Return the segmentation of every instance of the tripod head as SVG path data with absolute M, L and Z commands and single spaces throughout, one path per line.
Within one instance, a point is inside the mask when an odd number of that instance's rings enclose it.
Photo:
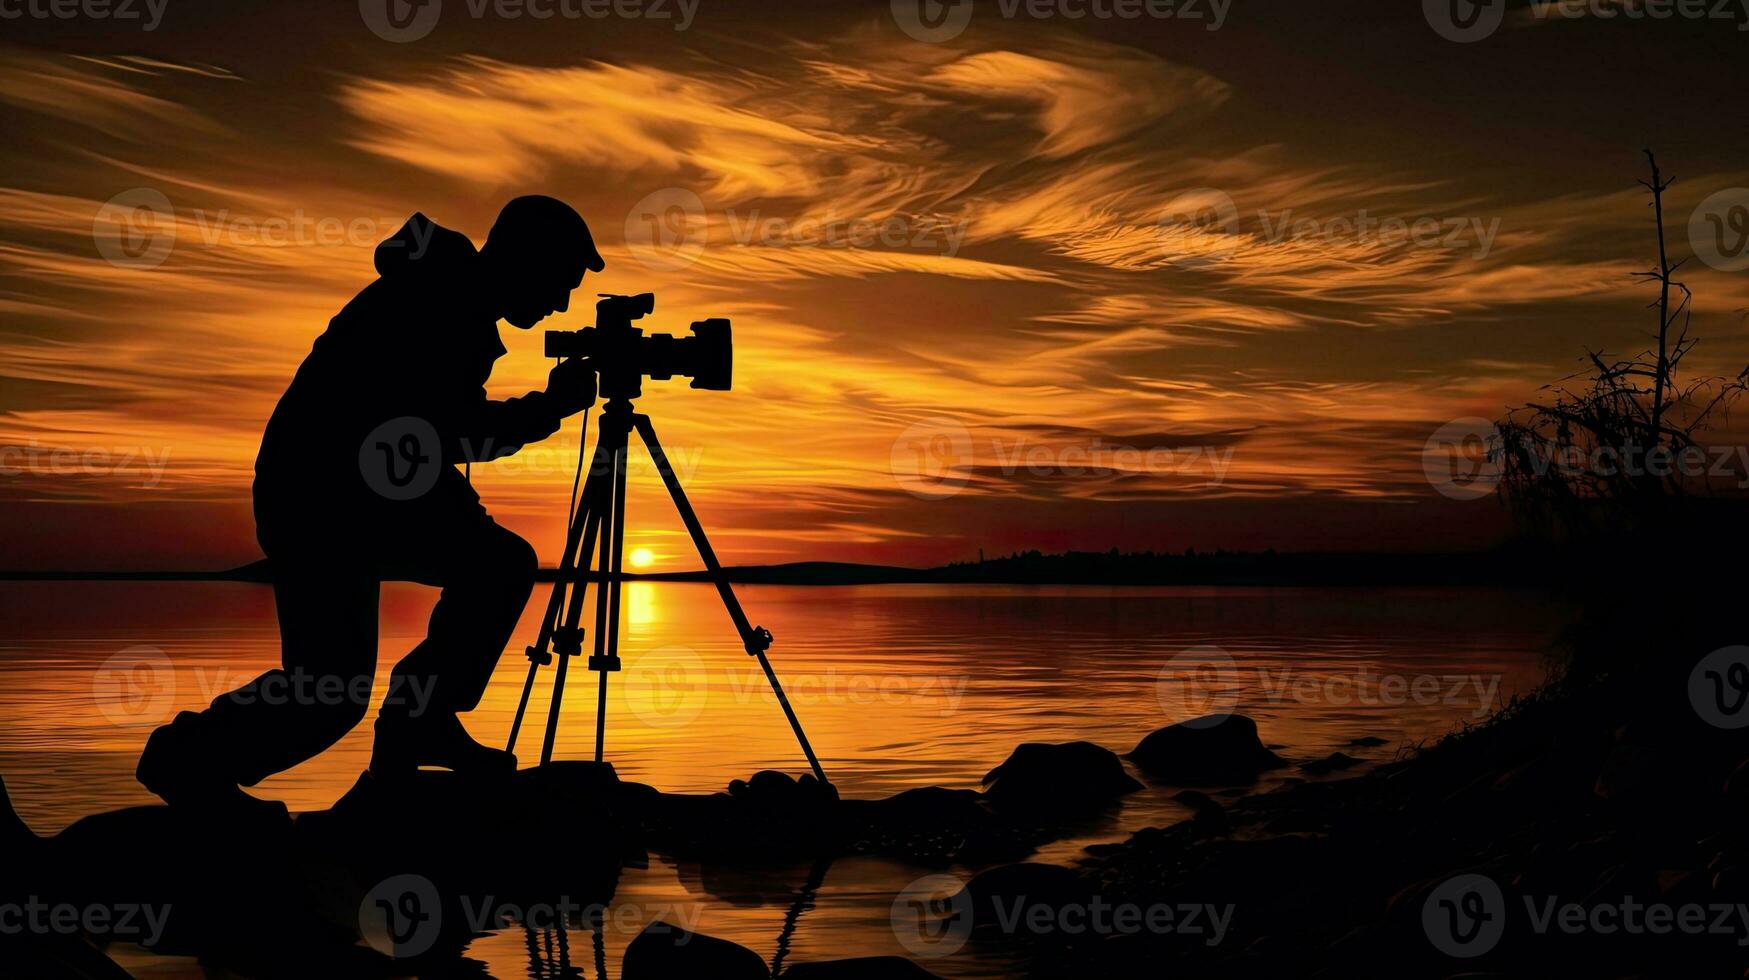
M 641 395 L 641 379 L 668 380 L 678 374 L 692 378 L 690 388 L 729 391 L 732 383 L 732 340 L 730 319 L 718 317 L 692 322 L 691 336 L 678 338 L 664 333 L 647 335 L 632 323 L 653 312 L 654 293 L 643 293 L 635 295 L 601 294 L 596 307 L 596 325 L 575 331 L 547 331 L 545 345 L 547 357 L 587 357 L 599 374 L 599 394 L 606 399 L 634 399 Z

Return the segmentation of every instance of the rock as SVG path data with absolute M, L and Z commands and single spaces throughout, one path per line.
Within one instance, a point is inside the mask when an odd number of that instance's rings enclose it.
M 999 866 L 979 873 L 967 882 L 965 890 L 976 897 L 1059 897 L 1086 891 L 1086 884 L 1075 871 L 1065 866 L 1033 862 Z
M 1024 923 L 1033 910 L 1039 908 L 1060 909 L 1070 905 L 1089 906 L 1097 890 L 1095 885 L 1069 868 L 1041 863 L 1021 863 L 992 868 L 974 876 L 953 900 L 956 906 L 969 901 L 973 928 L 981 930 L 1000 929 L 1006 923 L 1015 924 Z
M 1313 775 L 1322 775 L 1350 768 L 1361 761 L 1341 752 L 1334 752 L 1325 758 L 1301 764 L 1299 768 L 1306 773 Z
M 910 960 L 896 956 L 874 956 L 796 964 L 785 969 L 782 974 L 783 980 L 932 980 L 938 976 L 926 970 Z
M 1144 772 L 1167 782 L 1188 785 L 1228 785 L 1253 782 L 1261 772 L 1285 766 L 1287 762 L 1262 745 L 1255 722 L 1248 717 L 1234 714 L 1205 716 L 1159 729 L 1145 737 L 1128 756 Z
M 649 815 L 660 806 L 662 794 L 655 788 L 646 784 L 621 780 L 617 786 L 612 798 L 613 804 L 630 818 L 636 819 L 640 823 L 647 821 Z
M 526 825 L 554 812 L 587 807 L 595 814 L 591 820 L 599 820 L 603 807 L 619 798 L 621 785 L 611 764 L 580 761 L 562 761 L 510 772 L 466 773 L 444 770 L 420 770 L 386 784 L 366 770 L 330 810 L 301 815 L 299 821 L 336 822 L 354 832 L 361 825 L 377 824 L 393 826 L 412 821 L 422 824 L 432 823 L 421 816 L 434 813 L 444 814 L 439 833 L 453 837 L 472 827 L 488 833 L 505 824 Z
M 768 980 L 770 973 L 760 956 L 751 950 L 737 944 L 658 921 L 650 924 L 629 944 L 622 960 L 621 980 L 667 980 L 685 977 L 708 977 L 716 980 Z
M 799 808 L 782 807 L 769 800 L 751 800 L 719 793 L 710 795 L 662 794 L 651 817 L 648 839 L 652 845 L 689 860 L 724 860 L 735 857 L 751 860 L 789 860 L 827 856 L 840 847 L 841 827 L 831 816 Z
M 1108 805 L 1119 797 L 1142 788 L 1141 784 L 1128 775 L 1116 754 L 1091 742 L 1078 741 L 1067 743 L 1025 743 L 1017 747 L 1005 761 L 990 771 L 983 779 L 986 797 L 999 807 L 1032 810 L 1063 811 L 1096 809 Z
M 299 815 L 294 833 L 304 851 L 326 855 L 377 880 L 394 870 L 416 872 L 434 881 L 448 881 L 465 894 L 488 891 L 498 894 L 561 889 L 575 899 L 585 887 L 590 896 L 612 895 L 623 859 L 641 856 L 643 814 L 619 812 L 620 786 L 611 766 L 589 762 L 564 762 L 507 773 L 463 773 L 422 769 L 385 785 L 367 771 L 331 809 Z M 494 849 L 456 846 L 457 840 L 491 840 L 508 826 L 531 838 L 567 832 L 582 809 L 589 811 L 593 846 L 550 849 L 541 861 L 505 861 Z
M 1172 799 L 1190 808 L 1195 812 L 1200 813 L 1210 809 L 1217 811 L 1225 810 L 1220 803 L 1206 793 L 1194 790 L 1183 790 L 1174 795 Z
M 844 835 L 852 852 L 880 854 L 917 863 L 937 865 L 953 861 L 976 865 L 1015 860 L 1032 850 L 1033 840 L 1012 824 L 991 811 L 976 791 L 931 787 L 915 788 L 881 800 L 845 800 L 838 806 Z
M 379 838 L 357 839 L 350 854 L 307 849 L 291 819 L 239 819 L 235 814 L 158 806 L 141 806 L 85 816 L 42 844 L 32 863 L 15 879 L 23 891 L 50 905 L 69 905 L 99 913 L 107 924 L 89 930 L 93 942 L 129 942 L 160 953 L 194 952 L 229 966 L 239 975 L 311 976 L 360 974 L 360 961 L 381 960 L 381 954 L 357 945 L 358 897 L 352 898 L 339 926 L 325 915 L 311 886 L 332 860 L 380 853 L 387 845 Z M 145 909 L 163 910 L 157 922 L 137 913 Z M 359 874 L 360 879 L 373 882 L 387 876 Z M 343 974 L 336 965 L 348 963 L 355 968 Z M 22 972 L 26 976 L 59 975 Z
M 1184 790 L 1173 795 L 1173 800 L 1191 809 L 1196 819 L 1201 820 L 1217 819 L 1224 825 L 1226 817 L 1226 807 L 1220 802 L 1207 794 L 1193 790 Z
M 1207 836 L 1216 836 L 1225 835 L 1231 832 L 1231 826 L 1225 808 L 1217 801 L 1206 794 L 1192 790 L 1185 790 L 1174 795 L 1174 800 L 1190 808 L 1193 812 L 1191 824 L 1198 833 Z
M 25 849 L 33 849 L 41 842 L 16 813 L 2 779 L 0 781 L 0 852 L 15 856 Z
M 794 813 L 801 810 L 815 810 L 829 806 L 837 801 L 836 789 L 829 784 L 821 784 L 810 774 L 803 775 L 799 780 L 779 771 L 763 770 L 756 773 L 748 780 L 733 780 L 728 787 L 728 794 L 737 800 L 763 808 Z
M 598 805 L 601 800 L 616 793 L 619 786 L 619 780 L 612 763 L 575 760 L 550 762 L 516 773 L 516 782 L 526 785 L 527 791 L 538 795 L 542 803 Z
M 853 841 L 850 813 L 858 801 L 840 801 L 836 788 L 807 774 L 798 779 L 774 770 L 763 770 L 747 780 L 733 780 L 724 792 L 707 795 L 683 794 L 655 794 L 649 798 L 645 827 L 650 844 L 692 860 L 723 859 L 790 860 L 822 857 L 844 853 Z
M 897 839 L 924 834 L 955 834 L 971 837 L 1000 833 L 1006 825 L 988 809 L 977 791 L 930 786 L 907 790 L 893 796 L 877 800 L 849 800 L 840 805 L 846 821 L 864 839 L 887 836 Z

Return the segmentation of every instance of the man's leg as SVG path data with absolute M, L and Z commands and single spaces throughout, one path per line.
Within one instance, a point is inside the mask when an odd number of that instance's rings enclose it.
M 281 637 L 281 667 L 264 673 L 239 689 L 216 697 L 204 712 L 183 712 L 151 736 L 136 773 L 145 786 L 170 802 L 219 803 L 240 801 L 239 784 L 247 786 L 305 761 L 334 744 L 363 718 L 369 706 L 376 651 L 378 584 L 373 576 L 361 575 L 344 556 L 333 556 L 321 565 L 274 561 L 275 594 Z
M 430 618 L 427 637 L 396 665 L 377 726 L 377 743 L 371 768 L 380 774 L 407 770 L 423 764 L 460 769 L 513 769 L 514 756 L 476 743 L 466 733 L 456 715 L 476 707 L 532 591 L 537 556 L 524 540 L 496 523 L 470 499 L 437 525 L 424 528 L 419 545 L 402 551 L 414 560 L 414 567 L 387 571 L 443 587 Z

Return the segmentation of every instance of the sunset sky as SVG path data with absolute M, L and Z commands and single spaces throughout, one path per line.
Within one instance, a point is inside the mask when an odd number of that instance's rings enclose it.
M 1423 445 L 1447 421 L 1498 414 L 1574 369 L 1587 343 L 1628 354 L 1645 346 L 1651 294 L 1630 276 L 1654 260 L 1640 149 L 1651 145 L 1678 180 L 1669 198 L 1674 256 L 1691 255 L 1690 215 L 1714 193 L 1749 185 L 1741 91 L 1749 44 L 1742 20 L 1667 20 L 1513 12 L 1491 38 L 1448 41 L 1415 1 L 1205 3 L 1198 19 L 1036 18 L 979 0 L 964 31 L 934 42 L 906 34 L 890 3 L 626 2 L 649 17 L 539 17 L 466 0 L 446 0 L 429 35 L 400 44 L 377 36 L 359 3 L 168 3 L 157 22 L 19 17 L 0 21 L 0 374 L 0 567 L 193 569 L 255 559 L 248 487 L 261 427 L 312 339 L 373 273 L 370 250 L 416 210 L 481 242 L 498 207 L 518 193 L 549 193 L 571 202 L 589 221 L 608 265 L 547 328 L 587 325 L 595 291 L 657 292 L 652 328 L 678 333 L 703 316 L 731 316 L 737 345 L 732 393 L 650 382 L 644 397 L 726 562 L 842 559 L 924 565 L 1027 548 L 1451 549 L 1483 546 L 1501 533 L 1497 504 L 1441 497 L 1422 473 Z M 577 446 L 574 420 L 561 437 L 472 474 L 490 510 L 553 561 Z M 1698 371 L 1735 373 L 1749 357 L 1749 273 L 1691 261 Z M 694 566 L 678 524 L 647 467 L 635 470 L 627 546 L 649 548 L 654 569 Z M 505 398 L 545 383 L 540 338 L 508 327 L 492 394 Z M 167 254 L 118 253 L 134 205 L 159 199 L 174 213 L 149 229 Z M 1420 241 L 1388 240 L 1389 222 L 1435 230 Z M 939 457 L 924 486 L 907 470 L 919 451 Z

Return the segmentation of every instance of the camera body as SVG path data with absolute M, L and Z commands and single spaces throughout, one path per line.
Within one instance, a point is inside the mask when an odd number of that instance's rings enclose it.
M 600 395 L 605 398 L 634 398 L 641 394 L 641 379 L 646 376 L 654 380 L 668 380 L 677 375 L 691 378 L 691 389 L 730 391 L 732 380 L 732 340 L 730 319 L 718 317 L 692 322 L 690 336 L 677 338 L 665 333 L 647 335 L 632 323 L 653 312 L 654 293 L 632 295 L 602 294 L 596 305 L 596 325 L 573 331 L 546 331 L 545 352 L 548 357 L 586 357 L 598 373 Z

